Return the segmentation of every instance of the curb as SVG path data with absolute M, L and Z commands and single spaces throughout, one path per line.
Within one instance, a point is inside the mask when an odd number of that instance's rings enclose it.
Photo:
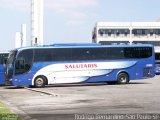
M 47 92 L 40 90 L 29 88 L 25 87 L 25 89 L 36 92 L 45 94 L 51 96 L 57 97 L 61 95 L 58 94 Z

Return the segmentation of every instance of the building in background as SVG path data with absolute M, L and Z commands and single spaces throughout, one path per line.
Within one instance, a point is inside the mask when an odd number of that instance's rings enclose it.
M 43 45 L 43 0 L 31 0 L 31 33 L 32 31 L 31 36 L 31 44 L 32 46 L 39 45 Z
M 103 44 L 108 45 L 116 43 L 116 44 L 127 43 L 131 43 L 129 44 L 135 43 L 139 43 L 152 44 L 154 45 L 156 50 L 160 49 L 160 22 L 97 22 L 94 28 L 92 35 L 92 42 L 95 43 L 99 43 Z

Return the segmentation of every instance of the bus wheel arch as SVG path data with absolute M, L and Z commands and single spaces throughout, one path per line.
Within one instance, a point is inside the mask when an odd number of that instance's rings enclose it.
M 42 75 L 37 76 L 34 80 L 34 87 L 41 88 L 41 87 L 45 87 L 46 84 L 47 86 L 48 82 L 48 81 L 46 77 Z
M 117 83 L 120 84 L 125 84 L 129 83 L 130 79 L 129 74 L 127 72 L 123 71 L 121 71 L 117 76 Z

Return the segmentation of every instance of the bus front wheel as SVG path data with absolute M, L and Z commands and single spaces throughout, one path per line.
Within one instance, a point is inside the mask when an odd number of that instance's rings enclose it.
M 120 73 L 118 76 L 117 83 L 120 84 L 125 84 L 129 83 L 129 77 L 127 73 Z
M 34 86 L 37 88 L 40 88 L 45 87 L 46 83 L 46 80 L 44 76 L 40 76 L 36 77 L 36 78 L 34 82 Z

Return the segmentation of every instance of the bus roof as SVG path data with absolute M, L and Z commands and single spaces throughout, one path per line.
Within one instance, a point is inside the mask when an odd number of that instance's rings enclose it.
M 101 44 L 93 43 L 59 43 L 50 45 L 48 46 L 99 46 Z
M 90 48 L 95 47 L 93 48 L 104 47 L 153 47 L 153 45 L 151 44 L 118 44 L 108 45 L 94 44 L 87 44 L 89 43 L 85 44 L 83 44 L 79 43 L 81 44 L 75 43 L 76 44 L 72 43 L 74 44 L 56 44 L 48 45 L 38 46 L 34 46 L 26 47 L 18 48 L 15 50 L 20 50 L 31 49 L 46 48 L 83 48 L 81 47 L 86 48 Z
M 0 51 L 0 54 L 6 54 L 10 52 L 4 51 Z

